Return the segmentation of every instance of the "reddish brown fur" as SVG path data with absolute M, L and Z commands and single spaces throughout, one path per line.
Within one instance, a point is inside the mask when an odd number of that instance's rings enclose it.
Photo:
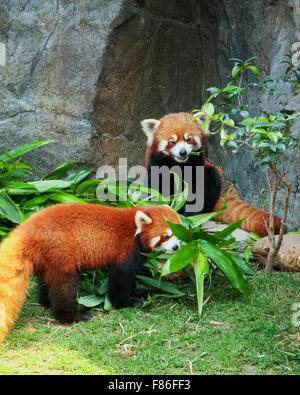
M 149 246 L 152 238 L 159 236 L 163 236 L 163 235 L 169 227 L 164 218 L 167 218 L 171 222 L 176 224 L 180 224 L 180 218 L 176 212 L 172 210 L 167 206 L 159 206 L 160 208 L 159 212 L 154 212 L 151 207 L 147 207 L 143 208 L 143 212 L 149 215 L 153 220 L 153 224 L 149 225 L 149 229 L 146 228 L 144 232 L 141 235 L 141 240 L 142 244 Z
M 193 117 L 191 114 L 183 113 L 173 114 L 169 114 L 160 119 L 160 124 L 153 135 L 152 145 L 148 146 L 146 150 L 145 159 L 145 166 L 147 167 L 149 162 L 152 150 L 157 153 L 159 144 L 163 140 L 168 140 L 172 139 L 172 135 L 176 134 L 178 137 L 178 141 L 184 141 L 185 139 L 184 135 L 187 133 L 193 137 L 198 136 L 200 139 L 203 146 L 205 142 L 205 134 L 198 121 L 196 120 L 192 121 Z M 206 162 L 208 167 L 213 166 L 207 162 Z M 167 147 L 169 148 L 169 143 Z
M 145 164 L 146 168 L 147 168 L 150 158 L 152 150 L 152 146 L 148 146 L 146 150 L 145 159 Z
M 0 245 L 0 306 L 4 306 L 5 319 L 0 322 L 0 344 L 13 324 L 23 304 L 29 277 L 33 271 L 37 274 L 40 288 L 42 292 L 42 302 L 50 305 L 55 317 L 63 322 L 72 322 L 92 318 L 87 312 L 76 310 L 77 273 L 87 269 L 91 270 L 109 266 L 115 268 L 125 265 L 128 271 L 120 274 L 121 280 L 125 277 L 124 290 L 117 289 L 120 293 L 128 291 L 135 278 L 135 261 L 131 260 L 129 265 L 124 264 L 135 254 L 139 255 L 139 250 L 150 251 L 150 244 L 151 238 L 163 234 L 168 227 L 165 218 L 176 223 L 180 223 L 180 219 L 177 213 L 168 207 L 162 206 L 156 206 L 125 208 L 113 208 L 101 205 L 87 204 L 63 204 L 49 207 L 32 216 L 19 226 Z M 140 233 L 136 234 L 137 228 L 135 219 L 138 210 L 148 214 L 147 221 L 141 225 Z M 126 277 L 133 276 L 127 284 Z
M 153 223 L 144 226 L 142 236 L 145 247 L 149 248 L 148 240 L 157 235 L 162 234 L 167 227 L 164 216 L 172 221 L 180 221 L 178 216 L 173 210 L 163 206 L 137 207 L 131 209 L 121 208 L 114 208 L 101 205 L 79 204 L 55 205 L 43 210 L 30 218 L 20 227 L 20 234 L 23 245 L 23 256 L 33 262 L 35 271 L 40 271 L 51 262 L 51 270 L 55 276 L 57 272 L 71 273 L 87 269 L 91 270 L 109 265 L 123 262 L 132 252 L 136 248 L 137 240 L 135 236 L 136 229 L 134 217 L 138 210 L 145 212 L 153 219 Z
M 246 217 L 241 226 L 241 228 L 249 232 L 253 232 L 258 234 L 263 237 L 268 235 L 267 229 L 269 226 L 269 221 L 270 215 L 263 210 L 252 206 L 233 196 L 228 195 L 224 193 L 218 201 L 214 209 L 214 211 L 220 210 L 223 204 L 222 198 L 226 201 L 227 207 L 223 212 L 214 218 L 215 219 L 226 223 L 231 224 L 245 217 Z M 281 219 L 275 215 L 274 220 L 274 225 L 275 233 L 279 233 L 281 225 Z
M 118 263 L 123 261 L 135 247 L 136 241 L 134 237 L 135 231 L 135 224 L 134 220 L 135 210 L 117 209 L 98 205 L 80 204 L 69 204 L 52 206 L 43 210 L 26 221 L 20 229 L 23 242 L 23 254 L 33 262 L 35 271 L 43 270 L 44 266 L 52 262 L 52 271 L 74 272 L 79 270 L 92 269 L 100 265 L 105 266 L 108 262 Z
M 202 145 L 204 145 L 205 135 L 198 121 L 196 120 L 192 121 L 193 117 L 191 114 L 185 113 L 180 113 L 176 114 L 171 114 L 167 115 L 160 119 L 160 124 L 156 130 L 153 136 L 153 141 L 151 150 L 157 152 L 159 144 L 162 140 L 172 140 L 172 135 L 176 134 L 178 137 L 178 141 L 185 141 L 184 134 L 187 133 L 192 136 L 197 136 L 200 138 Z M 150 155 L 148 152 L 148 161 Z M 146 159 L 146 167 L 147 165 L 147 157 Z

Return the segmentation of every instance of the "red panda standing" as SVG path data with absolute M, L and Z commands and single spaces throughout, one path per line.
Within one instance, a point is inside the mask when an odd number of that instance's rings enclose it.
M 179 241 L 172 233 L 165 219 L 178 224 L 180 220 L 178 214 L 167 206 L 156 206 L 125 208 L 114 208 L 101 205 L 87 204 L 59 204 L 42 210 L 28 219 L 11 232 L 9 236 L 1 243 L 0 250 L 0 343 L 2 342 L 13 325 L 22 307 L 31 274 L 35 273 L 38 279 L 39 300 L 42 305 L 50 308 L 55 318 L 62 323 L 90 320 L 92 314 L 88 309 L 78 310 L 76 304 L 78 273 L 82 271 L 109 267 L 109 297 L 112 304 L 117 308 L 141 305 L 145 291 L 140 292 L 135 287 L 135 275 L 145 262 L 145 257 L 138 252 L 149 252 L 162 247 L 169 254 L 179 248 Z
M 227 194 L 221 195 L 221 179 L 217 168 L 207 161 L 204 154 L 205 136 L 209 131 L 209 124 L 206 128 L 206 132 L 202 130 L 201 121 L 196 120 L 192 121 L 193 115 L 186 113 L 174 113 L 165 116 L 159 120 L 152 119 L 148 119 L 141 122 L 142 129 L 147 137 L 146 165 L 148 176 L 148 186 L 151 187 L 151 168 L 154 166 L 166 166 L 170 169 L 174 166 L 178 166 L 183 171 L 189 167 L 194 169 L 199 166 L 204 166 L 204 203 L 202 211 L 191 212 L 187 213 L 184 208 L 182 213 L 186 215 L 193 215 L 220 210 L 223 204 L 222 198 L 226 201 L 227 209 L 214 218 L 229 224 L 246 217 L 240 228 L 250 232 L 254 232 L 262 236 L 266 236 L 269 223 L 269 214 L 266 212 Z M 275 233 L 279 233 L 281 222 L 280 218 L 275 215 L 274 220 Z M 194 172 L 192 178 L 192 185 L 188 185 L 194 190 L 199 180 Z M 193 155 L 196 151 L 199 155 Z

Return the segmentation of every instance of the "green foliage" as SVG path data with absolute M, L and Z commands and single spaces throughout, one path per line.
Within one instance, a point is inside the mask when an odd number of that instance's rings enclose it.
M 265 175 L 269 192 L 269 202 L 270 222 L 267 226 L 267 230 L 270 240 L 270 247 L 266 264 L 266 272 L 270 274 L 275 264 L 276 258 L 282 242 L 286 223 L 292 184 L 284 180 L 292 159 L 292 154 L 298 144 L 298 139 L 291 135 L 291 127 L 299 119 L 300 115 L 293 108 L 293 99 L 300 89 L 300 66 L 293 63 L 293 55 L 289 52 L 282 63 L 287 65 L 285 72 L 278 77 L 268 76 L 259 82 L 250 83 L 245 80 L 246 73 L 254 73 L 257 77 L 260 71 L 253 63 L 256 57 L 244 61 L 240 59 L 231 59 L 235 62 L 231 75 L 232 79 L 225 88 L 221 89 L 214 87 L 207 89 L 212 94 L 200 110 L 195 110 L 196 114 L 194 118 L 205 115 L 206 123 L 214 121 L 217 126 L 215 133 L 220 133 L 220 144 L 230 148 L 234 154 L 242 149 L 255 155 L 254 167 L 260 169 Z M 248 111 L 248 106 L 244 104 L 243 97 L 247 89 L 261 89 L 267 102 L 265 111 L 258 111 L 252 118 Z M 274 221 L 276 197 L 280 185 L 285 188 L 284 208 L 278 240 L 275 240 Z M 271 99 L 281 97 L 279 102 L 289 102 L 288 108 L 283 107 L 271 112 Z M 260 202 L 263 207 L 266 202 L 262 191 L 260 195 Z
M 86 177 L 92 173 L 92 170 L 79 170 L 75 171 L 64 178 L 65 174 L 73 167 L 74 163 L 65 162 L 46 176 L 39 180 L 33 181 L 26 181 L 32 174 L 34 167 L 19 157 L 33 150 L 54 142 L 53 140 L 47 140 L 45 141 L 33 141 L 8 152 L 1 149 L 3 154 L 0 158 L 0 206 L 1 238 L 5 237 L 10 230 L 17 224 L 19 224 L 31 215 L 45 207 L 58 202 L 66 203 L 75 202 L 87 202 L 96 200 L 96 184 L 98 185 L 101 180 L 97 180 L 93 190 L 89 190 L 87 194 L 84 189 L 80 193 L 76 193 L 76 189 Z
M 300 113 L 295 112 L 292 108 L 292 98 L 300 90 L 300 68 L 293 65 L 292 60 L 292 53 L 285 56 L 287 67 L 284 73 L 278 77 L 267 76 L 260 82 L 246 84 L 244 78 L 246 73 L 254 73 L 257 77 L 260 71 L 253 63 L 258 57 L 253 57 L 245 61 L 236 58 L 230 59 L 235 62 L 231 75 L 232 79 L 228 83 L 225 88 L 221 89 L 214 87 L 207 89 L 211 94 L 207 101 L 200 110 L 196 110 L 195 118 L 205 114 L 208 118 L 207 122 L 214 121 L 218 128 L 215 133 L 220 133 L 222 146 L 227 146 L 235 153 L 241 150 L 252 152 L 256 158 L 255 165 L 263 171 L 267 170 L 269 166 L 273 166 L 281 162 L 283 156 L 290 157 L 299 140 L 290 135 L 291 126 L 299 119 Z M 243 102 L 243 96 L 247 89 L 253 88 L 262 90 L 269 104 L 271 98 L 275 96 L 289 96 L 291 105 L 289 109 L 281 108 L 276 112 L 265 111 L 250 118 L 247 106 Z M 286 85 L 290 88 L 287 92 Z
M 183 220 L 181 225 L 177 224 L 168 223 L 174 235 L 178 237 L 184 244 L 177 252 L 170 257 L 162 253 L 147 254 L 155 260 L 157 259 L 165 261 L 161 274 L 163 276 L 185 268 L 193 262 L 195 276 L 194 276 L 196 287 L 198 303 L 198 311 L 200 317 L 202 312 L 204 285 L 204 280 L 206 275 L 210 277 L 215 268 L 219 268 L 226 276 L 230 281 L 243 295 L 248 296 L 249 286 L 246 276 L 256 274 L 247 263 L 243 254 L 236 251 L 240 246 L 232 235 L 232 232 L 240 226 L 243 220 L 230 225 L 221 231 L 204 231 L 201 227 L 206 221 L 216 216 L 226 208 L 225 202 L 222 208 L 219 212 L 206 214 L 202 214 L 186 218 L 182 217 Z M 249 261 L 249 250 L 246 249 L 247 258 Z
M 249 288 L 246 276 L 255 274 L 247 262 L 250 254 L 247 249 L 246 260 L 242 254 L 236 251 L 240 246 L 231 234 L 242 224 L 243 219 L 226 227 L 223 231 L 210 232 L 200 229 L 202 225 L 216 216 L 226 208 L 225 203 L 219 212 L 196 215 L 191 217 L 181 216 L 182 224 L 174 224 L 167 221 L 174 235 L 178 237 L 184 244 L 176 253 L 170 256 L 161 251 L 143 254 L 148 258 L 145 265 L 146 271 L 143 275 L 137 275 L 136 286 L 156 293 L 156 296 L 165 297 L 181 297 L 186 295 L 178 286 L 161 280 L 158 271 L 158 262 L 165 262 L 161 274 L 163 276 L 177 271 L 187 267 L 190 263 L 194 264 L 195 275 L 191 274 L 195 282 L 198 301 L 199 316 L 202 311 L 204 283 L 205 275 L 211 276 L 213 270 L 218 267 L 227 277 L 230 281 L 243 295 L 247 296 Z M 170 197 L 165 198 L 156 191 L 138 185 L 134 185 L 137 191 L 146 193 L 143 199 L 140 195 L 138 201 L 132 201 L 128 193 L 132 185 L 130 181 L 123 182 L 122 181 L 104 183 L 103 187 L 111 189 L 117 197 L 122 198 L 122 201 L 115 204 L 128 207 L 133 204 L 153 204 L 150 198 L 155 198 L 154 204 L 169 204 L 178 211 L 186 201 L 188 186 L 181 192 L 179 200 L 177 194 Z M 78 299 L 79 303 L 87 307 L 91 305 L 103 305 L 106 310 L 105 302 L 107 298 L 107 279 L 105 275 L 97 284 L 101 284 L 100 288 L 95 287 L 89 294 Z M 148 306 L 153 300 L 149 297 L 143 307 Z M 89 283 L 89 279 L 82 280 L 83 288 L 87 288 L 85 282 Z M 153 277 L 149 276 L 149 271 Z
M 40 180 L 26 181 L 32 173 L 33 166 L 22 160 L 20 156 L 54 141 L 35 141 L 8 152 L 4 152 L 1 158 L 0 169 L 0 236 L 4 238 L 12 228 L 36 212 L 55 203 L 94 203 L 110 205 L 117 207 L 131 207 L 137 205 L 167 204 L 177 211 L 183 206 L 186 201 L 188 193 L 188 185 L 180 192 L 168 197 L 163 197 L 159 192 L 145 187 L 141 184 L 131 181 L 85 180 L 93 171 L 81 169 L 70 172 L 75 163 L 66 162 L 62 164 Z M 230 234 L 240 225 L 242 220 L 229 226 L 221 232 L 208 232 L 201 229 L 202 225 L 219 213 L 209 213 L 186 218 L 182 216 L 182 225 L 169 223 L 173 232 L 185 245 L 171 257 L 160 251 L 150 254 L 146 254 L 147 260 L 144 273 L 137 276 L 136 283 L 137 288 L 145 288 L 161 297 L 181 297 L 186 295 L 179 286 L 160 280 L 158 272 L 158 260 L 166 262 L 162 271 L 163 275 L 182 269 L 193 261 L 196 274 L 190 273 L 190 277 L 195 281 L 198 298 L 199 314 L 202 310 L 204 279 L 206 275 L 210 276 L 214 265 L 222 270 L 237 289 L 247 296 L 247 287 L 246 275 L 253 274 L 251 269 L 244 260 L 235 250 L 239 246 Z M 78 298 L 78 302 L 87 307 L 92 307 L 103 305 L 105 310 L 112 309 L 107 292 L 107 270 L 98 270 L 94 272 L 83 273 L 80 285 L 85 294 Z M 113 200 L 100 202 L 97 198 L 98 193 L 108 196 L 112 192 Z M 150 305 L 153 299 L 149 296 L 143 307 Z M 175 185 L 179 186 L 178 176 L 174 174 Z M 212 107 L 208 104 L 205 109 L 212 112 Z

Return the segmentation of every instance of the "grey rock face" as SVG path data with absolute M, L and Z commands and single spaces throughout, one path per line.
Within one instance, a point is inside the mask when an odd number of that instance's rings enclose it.
M 42 172 L 51 169 L 65 160 L 77 161 L 87 166 L 91 165 L 91 126 L 90 121 L 96 89 L 96 84 L 102 65 L 102 59 L 111 24 L 119 12 L 122 1 L 38 1 L 13 1 L 2 3 L 0 13 L 1 17 L 0 32 L 0 41 L 6 43 L 7 51 L 7 66 L 0 68 L 0 145 L 9 148 L 36 139 L 56 139 L 57 143 L 31 155 L 31 158 Z
M 118 157 L 127 157 L 129 165 L 144 163 L 145 138 L 140 129 L 140 121 L 146 118 L 159 118 L 170 112 L 189 111 L 200 106 L 208 95 L 207 88 L 211 86 L 224 86 L 232 66 L 231 57 L 247 58 L 254 55 L 259 56 L 263 74 L 279 73 L 283 65 L 279 64 L 294 42 L 299 41 L 300 13 L 298 0 L 257 0 L 241 2 L 230 0 L 172 0 L 163 2 L 159 0 L 88 0 L 68 1 L 12 0 L 0 2 L 0 41 L 7 46 L 7 65 L 0 68 L 0 145 L 8 149 L 35 139 L 55 138 L 57 142 L 29 155 L 28 160 L 33 161 L 42 172 L 48 171 L 66 160 L 77 161 L 79 166 L 96 168 L 102 164 L 118 165 Z M 226 177 L 236 185 L 243 199 L 257 205 L 262 176 L 253 170 L 253 159 L 247 155 L 234 155 L 220 147 L 218 137 L 213 137 L 209 143 L 209 159 L 224 168 Z M 294 183 L 289 221 L 293 226 L 299 226 L 300 163 L 297 153 L 288 176 Z M 250 114 L 266 106 L 261 94 L 251 93 L 248 98 Z M 296 104 L 300 111 L 300 101 L 298 97 Z M 277 212 L 282 210 L 281 198 Z M 271 104 L 275 108 L 281 103 L 275 102 Z
M 261 77 L 271 74 L 275 76 L 282 74 L 285 65 L 280 64 L 295 42 L 299 41 L 300 25 L 300 6 L 297 0 L 286 1 L 277 0 L 273 1 L 251 1 L 245 2 L 223 1 L 223 16 L 218 19 L 219 27 L 218 32 L 220 36 L 223 32 L 223 39 L 219 36 L 216 42 L 218 57 L 218 72 L 220 85 L 226 81 L 226 76 L 229 75 L 232 63 L 228 62 L 228 58 L 237 57 L 245 59 L 254 56 L 258 56 L 260 68 L 262 72 Z M 225 169 L 225 177 L 234 183 L 243 199 L 257 206 L 259 202 L 259 193 L 262 188 L 266 188 L 264 182 L 264 175 L 253 169 L 254 159 L 247 153 L 231 154 L 228 150 L 224 150 L 220 147 L 217 139 L 213 139 L 209 147 L 209 154 L 212 161 L 219 164 Z M 288 220 L 290 226 L 296 228 L 300 227 L 300 158 L 298 149 L 294 154 L 290 169 L 287 175 L 287 180 L 293 183 Z M 262 94 L 253 91 L 248 95 L 247 100 L 250 114 L 254 116 L 257 112 L 267 108 L 267 104 Z M 282 97 L 271 102 L 271 110 L 275 111 L 283 106 L 289 107 L 289 103 L 284 101 Z M 280 216 L 283 211 L 285 192 L 280 189 L 278 197 L 277 211 Z M 293 98 L 293 106 L 298 112 L 300 109 L 300 99 L 299 95 Z M 298 137 L 300 136 L 299 122 L 293 129 L 293 134 Z
M 290 234 L 288 235 L 284 235 L 281 246 L 278 252 L 274 266 L 276 268 L 286 271 L 291 271 L 300 272 L 300 236 L 297 234 Z M 270 247 L 270 242 L 268 237 L 264 237 L 256 242 L 252 247 L 252 252 L 255 257 L 264 264 L 266 264 L 269 251 Z M 277 243 L 278 236 L 275 237 Z

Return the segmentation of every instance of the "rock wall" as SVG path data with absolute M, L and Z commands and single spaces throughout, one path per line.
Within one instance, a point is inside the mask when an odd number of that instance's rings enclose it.
M 60 0 L 62 1 L 13 0 L 9 1 L 0 1 L 0 41 L 6 43 L 7 51 L 7 66 L 0 69 L 0 145 L 9 148 L 36 139 L 54 139 L 58 142 L 29 156 L 42 173 L 58 165 L 66 160 L 76 161 L 85 166 L 94 166 L 91 156 L 91 118 L 96 90 L 96 83 L 103 65 L 103 57 L 113 21 L 120 12 L 122 1 L 114 0 L 93 1 L 89 0 L 76 1 Z
M 30 155 L 28 159 L 34 161 L 42 173 L 67 160 L 77 161 L 79 166 L 96 168 L 102 164 L 118 165 L 118 157 L 127 157 L 129 165 L 143 163 L 145 140 L 138 123 L 145 118 L 159 118 L 169 112 L 189 111 L 201 105 L 207 96 L 206 88 L 210 86 L 224 86 L 232 66 L 231 57 L 247 58 L 255 55 L 260 57 L 260 67 L 263 74 L 280 73 L 280 62 L 296 40 L 300 41 L 300 6 L 298 0 L 253 0 L 247 1 L 221 0 L 99 0 L 58 1 L 22 0 L 0 1 L 0 42 L 6 43 L 8 56 L 6 67 L 0 67 L 0 145 L 9 148 L 34 139 L 54 138 L 58 142 Z M 219 146 L 218 139 L 210 138 L 209 151 L 210 159 L 224 167 L 226 177 L 236 185 L 244 199 L 257 205 L 262 176 L 253 170 L 253 159 L 246 155 L 233 155 Z M 297 153 L 288 177 L 295 179 L 289 221 L 294 226 L 299 226 L 300 162 Z M 265 105 L 262 95 L 251 93 L 248 98 L 251 113 Z M 300 100 L 296 97 L 296 105 L 300 110 Z M 280 103 L 273 102 L 274 109 Z

